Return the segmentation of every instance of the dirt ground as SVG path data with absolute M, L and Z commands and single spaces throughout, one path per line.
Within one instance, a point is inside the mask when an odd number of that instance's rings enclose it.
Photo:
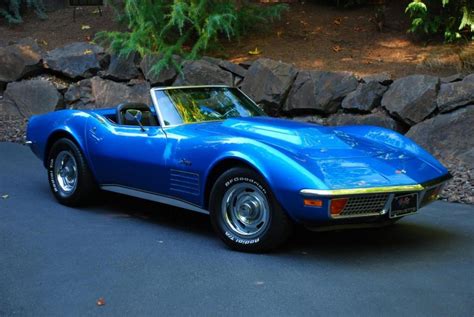
M 280 20 L 263 30 L 252 32 L 242 39 L 230 42 L 224 41 L 222 47 L 207 54 L 237 62 L 265 57 L 290 63 L 302 69 L 320 69 L 338 71 L 350 71 L 360 75 L 387 72 L 396 78 L 415 73 L 422 73 L 443 76 L 471 70 L 474 57 L 474 45 L 447 45 L 438 40 L 428 43 L 414 39 L 406 30 L 409 22 L 404 13 L 405 1 L 391 1 L 384 9 L 385 23 L 380 32 L 374 20 L 376 8 L 371 6 L 354 9 L 340 9 L 311 2 L 292 4 L 289 11 Z M 25 16 L 25 23 L 17 26 L 7 26 L 4 20 L 0 20 L 0 42 L 13 40 L 30 36 L 46 49 L 51 49 L 75 41 L 89 41 L 99 30 L 122 30 L 126 28 L 118 24 L 110 7 L 104 7 L 100 17 L 95 7 L 85 7 L 77 10 L 76 21 L 72 20 L 72 8 L 50 12 L 48 20 L 42 21 L 30 13 Z M 250 55 L 257 47 L 260 55 Z

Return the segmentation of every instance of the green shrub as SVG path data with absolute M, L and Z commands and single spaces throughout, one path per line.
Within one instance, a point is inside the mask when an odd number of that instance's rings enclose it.
M 21 16 L 20 9 L 23 2 L 28 8 L 32 8 L 35 12 L 41 19 L 45 19 L 47 16 L 45 12 L 44 4 L 43 4 L 42 0 L 5 0 L 0 2 L 4 7 L 0 6 L 0 16 L 2 16 L 9 22 L 7 23 L 18 24 L 24 22 Z
M 472 36 L 474 29 L 474 1 L 470 0 L 433 0 L 429 1 L 417 0 L 413 0 L 407 7 L 405 12 L 409 14 L 411 19 L 411 23 L 410 32 L 425 34 L 443 34 L 446 41 L 450 42 L 462 38 L 464 33 L 465 37 Z
M 186 59 L 194 59 L 223 37 L 230 39 L 238 37 L 257 25 L 262 25 L 280 17 L 282 11 L 286 10 L 289 6 L 282 4 L 263 6 L 247 1 L 209 0 L 124 0 L 123 12 L 118 18 L 127 23 L 128 27 L 128 32 L 99 32 L 96 36 L 97 42 L 123 55 L 136 51 L 143 56 L 147 54 L 159 54 L 163 57 L 158 64 L 153 66 L 152 71 L 158 72 L 173 62 L 172 55 L 177 54 L 182 56 Z

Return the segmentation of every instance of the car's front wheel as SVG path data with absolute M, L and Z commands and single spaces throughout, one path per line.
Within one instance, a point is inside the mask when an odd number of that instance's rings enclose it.
M 259 174 L 248 168 L 239 167 L 228 170 L 219 177 L 213 187 L 210 198 L 210 205 L 211 221 L 215 230 L 224 242 L 233 249 L 248 252 L 262 252 L 270 250 L 278 246 L 289 237 L 292 227 L 292 222 L 275 199 L 271 190 L 265 181 Z
M 76 144 L 68 138 L 62 138 L 54 143 L 48 155 L 48 176 L 50 187 L 56 199 L 62 204 L 70 206 L 78 206 L 90 201 L 97 188 L 97 186 L 82 153 Z

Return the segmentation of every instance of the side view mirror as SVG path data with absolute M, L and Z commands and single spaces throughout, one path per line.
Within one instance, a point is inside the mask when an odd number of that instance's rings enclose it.
M 141 122 L 142 117 L 142 113 L 140 110 L 134 109 L 127 109 L 125 113 L 125 116 L 126 120 L 130 121 L 134 121 L 137 122 L 140 127 L 142 131 L 146 131 L 145 130 Z

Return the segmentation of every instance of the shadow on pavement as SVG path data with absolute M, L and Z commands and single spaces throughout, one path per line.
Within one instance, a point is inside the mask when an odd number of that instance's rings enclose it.
M 439 252 L 446 248 L 458 238 L 457 234 L 439 224 L 421 223 L 415 215 L 404 219 L 392 226 L 381 228 L 345 230 L 325 232 L 313 232 L 298 226 L 289 241 L 269 255 L 278 257 L 296 253 L 326 258 L 328 260 L 333 257 L 356 258 L 363 256 L 367 258 L 396 257 L 403 253 L 403 257 L 412 252 L 423 252 L 434 248 Z M 112 193 L 103 192 L 100 197 L 100 201 L 88 208 L 81 208 L 81 212 L 88 212 L 101 213 L 113 218 L 127 218 L 143 221 L 150 224 L 160 224 L 170 229 L 198 235 L 200 239 L 207 236 L 211 239 L 219 239 L 214 233 L 208 216 L 194 212 L 149 201 Z M 226 248 L 223 243 L 221 248 Z

